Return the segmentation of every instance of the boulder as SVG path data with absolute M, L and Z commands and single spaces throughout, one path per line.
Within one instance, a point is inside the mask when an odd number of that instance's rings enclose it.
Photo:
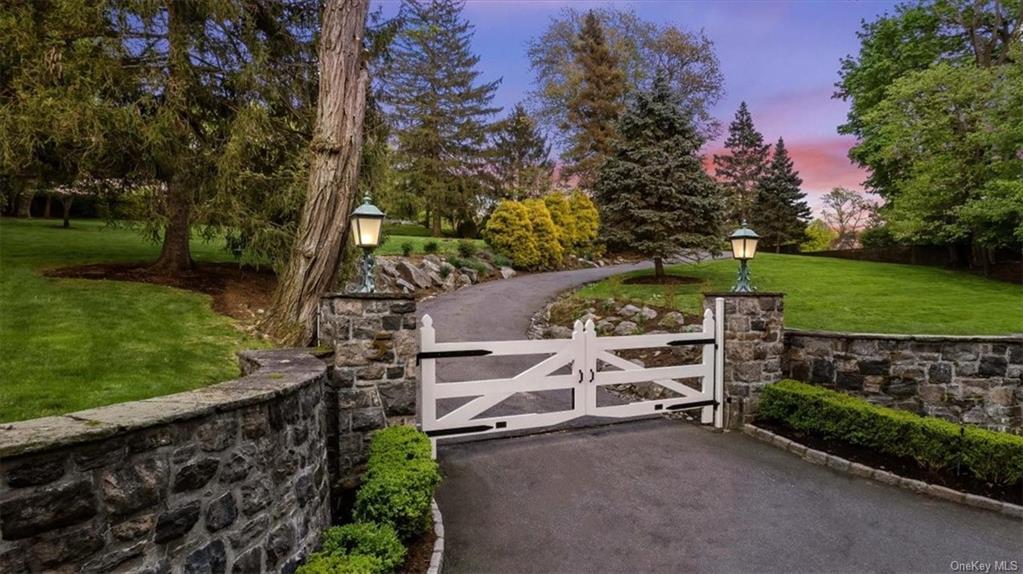
M 559 325 L 552 325 L 547 329 L 546 334 L 547 338 L 558 339 L 567 339 L 571 338 L 573 333 L 572 329 Z
M 434 254 L 424 256 L 423 260 L 429 262 L 437 267 L 441 266 L 443 262 L 441 258 Z
M 681 313 L 676 311 L 672 311 L 665 314 L 658 323 L 658 326 L 669 329 L 680 327 L 684 324 L 684 315 Z
M 648 320 L 651 320 L 657 317 L 658 313 L 654 310 L 648 307 L 644 306 L 639 312 L 642 317 Z
M 631 321 L 623 321 L 614 328 L 613 334 L 617 336 L 631 335 L 636 334 L 640 331 L 637 324 Z
M 451 275 L 455 277 L 455 289 L 459 289 L 473 284 L 473 282 L 469 276 L 461 272 L 452 272 Z
M 501 267 L 499 271 L 502 279 L 508 279 L 515 276 L 516 274 L 515 270 L 509 267 Z
M 612 332 L 615 328 L 615 324 L 608 319 L 604 319 L 595 324 L 596 331 L 600 334 L 608 334 Z
M 416 286 L 421 289 L 425 289 L 432 286 L 432 282 L 427 273 L 407 260 L 402 260 L 395 265 L 395 269 L 399 277 Z
M 626 317 L 630 317 L 640 313 L 640 309 L 634 305 L 630 304 L 627 304 L 618 310 L 618 314 Z
M 479 282 L 479 273 L 475 269 L 468 267 L 463 267 L 458 270 L 470 279 L 471 283 L 474 284 Z

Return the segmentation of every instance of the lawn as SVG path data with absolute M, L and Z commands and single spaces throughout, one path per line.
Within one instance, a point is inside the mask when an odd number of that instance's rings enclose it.
M 421 236 L 411 236 L 389 235 L 374 253 L 378 255 L 402 255 L 402 244 L 409 243 L 412 247 L 411 254 L 427 254 L 427 244 L 433 242 L 437 243 L 437 253 L 452 255 L 457 254 L 458 239 L 425 237 Z M 483 240 L 467 240 L 475 244 L 478 250 L 487 247 Z
M 73 221 L 71 229 L 61 229 L 59 221 L 2 219 L 0 227 L 0 422 L 71 412 L 86 408 L 189 390 L 238 376 L 239 372 L 234 352 L 262 345 L 236 328 L 230 318 L 213 313 L 209 296 L 167 287 L 139 283 L 45 278 L 39 274 L 40 269 L 86 263 L 155 260 L 160 248 L 127 229 L 112 229 L 97 221 Z M 193 256 L 200 261 L 231 261 L 231 257 L 219 245 L 193 241 Z
M 753 282 L 760 291 L 780 291 L 785 293 L 785 319 L 787 327 L 838 331 L 967 335 L 1023 333 L 1023 286 L 989 280 L 973 275 L 930 267 L 854 261 L 793 255 L 759 254 L 751 264 Z M 734 281 L 737 263 L 730 259 L 699 264 L 670 266 L 669 273 L 699 278 L 701 282 L 668 288 L 664 286 L 623 284 L 621 278 L 650 272 L 635 272 L 586 286 L 576 293 L 586 299 L 603 299 L 612 296 L 694 312 L 699 312 L 703 292 L 729 290 Z

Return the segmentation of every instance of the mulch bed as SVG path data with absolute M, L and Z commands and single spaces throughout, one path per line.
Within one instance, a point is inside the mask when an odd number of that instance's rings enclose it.
M 432 524 L 427 532 L 408 546 L 405 563 L 399 570 L 400 574 L 423 574 L 428 571 L 433 552 L 433 549 L 436 538 Z
M 901 476 L 926 482 L 1019 505 L 1023 503 L 1023 483 L 1005 486 L 994 485 L 965 474 L 956 474 L 952 472 L 937 472 L 921 466 L 913 459 L 896 457 L 879 453 L 866 448 L 792 429 L 775 421 L 757 420 L 755 425 L 800 443 L 810 448 L 826 452 L 868 466 L 888 471 Z
M 95 264 L 58 268 L 45 271 L 44 275 L 50 277 L 140 282 L 168 286 L 203 293 L 212 296 L 214 311 L 237 319 L 244 324 L 253 324 L 270 305 L 276 282 L 275 274 L 269 269 L 255 269 L 230 263 L 198 263 L 190 270 L 174 276 L 157 273 L 146 263 L 130 263 L 126 264 Z
M 695 277 L 681 276 L 668 274 L 659 278 L 651 274 L 649 275 L 640 275 L 627 278 L 621 283 L 629 285 L 676 285 L 695 284 L 702 283 L 701 279 Z

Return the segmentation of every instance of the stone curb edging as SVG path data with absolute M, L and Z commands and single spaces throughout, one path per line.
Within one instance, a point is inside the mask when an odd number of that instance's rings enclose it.
M 428 569 L 426 574 L 440 574 L 443 567 L 444 541 L 444 529 L 442 515 L 435 498 L 431 502 L 431 509 L 433 520 L 435 537 L 436 537 L 433 548 L 433 551 Z
M 986 497 L 967 493 L 909 478 L 854 462 L 825 452 L 813 449 L 787 438 L 748 423 L 743 426 L 743 432 L 751 437 L 796 455 L 808 462 L 830 468 L 837 471 L 873 480 L 917 493 L 960 504 L 1003 514 L 1017 520 L 1023 520 L 1023 506 L 996 500 Z

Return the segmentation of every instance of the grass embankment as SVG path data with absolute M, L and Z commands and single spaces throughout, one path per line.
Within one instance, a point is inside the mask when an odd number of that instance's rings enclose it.
M 70 229 L 60 229 L 60 221 L 2 219 L 0 225 L 0 422 L 66 413 L 97 406 L 158 396 L 198 388 L 239 375 L 235 351 L 262 345 L 237 329 L 230 318 L 214 313 L 209 296 L 158 285 L 114 281 L 47 278 L 41 275 L 43 269 L 90 263 L 155 261 L 160 246 L 147 242 L 130 229 L 112 229 L 97 221 L 73 221 Z M 193 257 L 198 261 L 231 261 L 231 257 L 220 245 L 193 241 Z
M 1023 332 L 1023 287 L 933 267 L 878 263 L 793 255 L 759 254 L 750 264 L 754 283 L 760 291 L 785 292 L 785 319 L 787 327 L 838 331 L 966 335 L 991 335 Z M 668 273 L 697 278 L 699 282 L 674 286 L 626 284 L 622 280 L 652 271 L 634 272 L 586 286 L 576 293 L 578 297 L 597 300 L 610 297 L 674 308 L 691 313 L 699 313 L 703 292 L 728 291 L 734 282 L 737 263 L 731 260 L 718 260 L 695 265 L 669 266 Z

